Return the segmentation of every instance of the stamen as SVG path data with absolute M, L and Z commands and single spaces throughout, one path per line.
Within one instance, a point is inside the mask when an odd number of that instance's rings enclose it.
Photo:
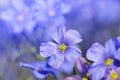
M 67 47 L 63 42 L 59 47 L 59 48 L 61 51 L 65 51 L 67 48 Z
M 119 78 L 119 74 L 117 72 L 113 72 L 110 77 L 113 79 L 111 80 L 117 80 Z
M 114 60 L 110 58 L 108 58 L 105 63 L 108 67 L 112 64 Z
M 89 80 L 85 77 L 83 78 L 81 79 L 83 80 Z

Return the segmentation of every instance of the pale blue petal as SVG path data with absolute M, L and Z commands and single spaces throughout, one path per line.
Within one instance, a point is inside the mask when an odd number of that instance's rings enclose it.
M 70 12 L 71 8 L 71 6 L 67 4 L 61 3 L 61 10 L 63 14 Z
M 37 10 L 46 10 L 48 5 L 46 3 L 44 0 L 35 0 L 35 5 L 33 5 L 33 8 Z
M 64 55 L 61 53 L 56 54 L 58 55 L 53 55 L 49 58 L 48 62 L 50 66 L 57 69 L 60 68 L 60 67 L 63 63 L 64 59 Z
M 34 28 L 36 23 L 35 22 L 34 20 L 31 19 L 27 20 L 24 24 L 26 25 L 24 26 L 26 31 L 31 32 L 32 32 Z
M 91 75 L 92 80 L 102 80 L 102 79 L 105 75 L 107 71 L 107 69 L 106 65 L 102 64 L 101 64 L 94 66 L 90 67 L 89 71 Z
M 65 60 L 63 64 L 61 65 L 60 70 L 66 73 L 72 73 L 74 64 L 71 63 Z M 67 66 L 68 64 L 69 66 L 70 67 Z
M 39 11 L 34 13 L 35 17 L 35 20 L 39 22 L 41 21 L 44 22 L 48 20 L 47 14 L 43 11 Z
M 116 53 L 116 44 L 115 46 L 116 41 L 115 43 L 112 39 L 110 40 L 108 40 L 105 44 L 105 48 L 107 52 L 106 55 L 107 53 L 108 57 L 114 57 L 114 56 Z
M 63 42 L 65 33 L 66 32 L 66 28 L 63 24 L 62 26 L 58 26 L 55 31 L 54 33 L 53 31 L 52 37 L 55 42 L 59 44 L 61 44 Z
M 11 8 L 8 9 L 1 12 L 0 17 L 1 19 L 6 21 L 10 21 L 14 20 L 15 15 L 15 11 Z
M 119 60 L 120 60 L 120 47 L 117 51 L 116 55 L 115 53 L 115 58 Z
M 53 19 L 52 17 L 51 19 L 55 26 L 57 26 L 61 25 L 65 23 L 65 20 L 63 16 L 59 15 L 57 17 L 56 15 Z
M 18 11 L 23 11 L 27 9 L 27 7 L 24 3 L 23 0 L 12 0 L 12 4 L 14 8 Z
M 68 45 L 72 45 L 78 43 L 79 43 L 83 40 L 81 36 L 78 31 L 74 30 L 70 29 L 72 30 L 68 30 L 65 35 L 65 40 Z
M 57 44 L 56 46 L 56 44 L 52 42 L 47 42 L 49 43 L 42 43 L 40 46 L 40 55 L 44 57 L 48 57 L 51 56 L 51 55 L 56 53 Z
M 66 60 L 67 60 L 72 63 L 74 64 L 77 59 L 77 58 L 81 57 L 81 52 L 79 52 L 76 50 L 72 48 L 71 48 L 67 49 L 67 51 L 65 52 L 65 56 Z
M 42 74 L 35 70 L 34 72 L 33 72 L 36 77 L 39 78 L 45 78 L 49 75 L 47 74 Z
M 20 33 L 24 30 L 24 26 L 15 22 L 12 23 L 13 31 L 16 33 Z
M 106 52 L 104 48 L 101 44 L 97 43 L 94 43 L 88 50 L 86 55 L 87 59 L 92 61 L 99 62 L 104 62 L 107 57 L 107 56 Z

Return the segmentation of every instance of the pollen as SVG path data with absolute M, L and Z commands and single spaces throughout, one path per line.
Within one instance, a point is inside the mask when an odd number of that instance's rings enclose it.
M 62 43 L 59 47 L 59 48 L 61 51 L 65 51 L 67 48 L 67 46 L 66 45 Z
M 83 80 L 88 80 L 88 79 L 84 77 L 84 78 L 81 79 Z
M 114 60 L 109 58 L 105 61 L 105 63 L 108 67 L 112 64 Z
M 117 72 L 113 72 L 110 76 L 112 80 L 117 80 L 119 78 L 119 74 Z

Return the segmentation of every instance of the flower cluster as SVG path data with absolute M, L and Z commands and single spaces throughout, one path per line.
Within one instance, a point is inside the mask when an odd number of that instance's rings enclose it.
M 10 29 L 12 29 L 14 33 L 29 32 L 33 32 L 33 31 L 38 24 L 42 25 L 42 23 L 47 24 L 49 24 L 44 26 L 53 25 L 57 25 L 55 26 L 62 24 L 64 24 L 65 20 L 63 14 L 65 14 L 69 12 L 70 12 L 71 8 L 70 5 L 65 3 L 60 0 L 36 0 L 32 2 L 34 3 L 30 3 L 31 0 L 30 0 L 28 5 L 25 0 L 11 0 L 11 2 L 8 0 L 0 0 L 0 4 L 1 2 L 0 6 L 2 6 L 1 4 L 3 4 L 5 6 L 4 9 L 0 9 L 0 19 L 4 21 Z M 6 7 L 5 5 L 6 3 Z
M 81 42 L 83 40 L 81 36 L 77 31 L 72 29 L 68 30 L 65 29 L 67 28 L 63 25 L 56 28 L 56 31 L 51 34 L 52 40 L 45 43 L 41 43 L 40 46 L 40 55 L 46 58 L 48 60 L 45 62 L 40 62 L 31 64 L 21 63 L 20 66 L 28 68 L 32 68 L 30 69 L 34 70 L 34 75 L 38 78 L 45 78 L 47 77 L 49 73 L 53 75 L 56 78 L 61 69 L 59 69 L 63 66 L 71 66 L 64 63 L 66 63 L 67 62 L 73 66 L 68 68 L 74 69 L 73 70 L 73 76 L 65 78 L 64 80 L 102 80 L 119 80 L 120 78 L 120 73 L 119 69 L 120 65 L 120 37 L 108 40 L 105 44 L 105 46 L 97 42 L 95 43 L 87 50 L 86 57 L 89 61 L 88 61 L 83 57 L 82 56 L 82 51 L 78 48 L 77 44 Z M 76 73 L 76 69 L 79 71 L 80 75 Z M 89 62 L 90 61 L 92 62 Z

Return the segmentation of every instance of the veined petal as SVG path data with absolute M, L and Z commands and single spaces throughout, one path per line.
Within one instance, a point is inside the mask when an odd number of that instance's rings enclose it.
M 106 55 L 107 53 L 108 57 L 111 57 L 112 56 L 113 58 L 116 53 L 116 40 L 110 39 L 112 40 L 108 40 L 105 44 L 105 48 L 107 52 Z
M 120 60 L 120 47 L 117 51 L 116 55 L 115 53 L 115 58 L 119 60 Z
M 102 80 L 102 79 L 105 75 L 107 71 L 107 69 L 106 65 L 102 64 L 101 64 L 94 66 L 90 67 L 89 71 L 91 75 L 92 80 Z
M 71 48 L 67 49 L 67 51 L 65 52 L 65 56 L 66 60 L 67 60 L 72 63 L 74 64 L 74 62 L 75 62 L 77 58 L 81 57 L 81 53 L 76 50 L 72 48 Z
M 78 31 L 74 30 L 68 30 L 65 35 L 65 41 L 68 45 L 72 45 L 78 43 L 79 43 L 83 40 L 81 36 Z
M 56 44 L 52 42 L 47 42 L 49 43 L 42 43 L 40 46 L 40 55 L 44 57 L 48 57 L 55 53 L 56 53 L 57 45 Z
M 62 65 L 61 64 L 60 70 L 66 73 L 70 73 L 74 70 L 73 69 L 74 64 L 72 64 L 66 60 L 65 59 Z M 65 65 L 69 65 L 69 67 L 67 66 Z
M 49 75 L 46 73 L 47 74 L 42 74 L 35 70 L 34 72 L 33 72 L 36 77 L 39 78 L 45 78 Z
M 61 53 L 56 54 L 58 55 L 53 55 L 49 58 L 48 62 L 51 67 L 58 69 L 62 64 L 64 60 L 64 55 Z
M 94 43 L 88 50 L 86 55 L 87 59 L 92 61 L 99 62 L 104 62 L 107 56 L 106 52 L 104 48 L 101 44 L 97 43 Z
M 60 44 L 61 44 L 61 43 L 64 39 L 64 37 L 66 30 L 65 26 L 58 26 L 56 29 L 56 30 L 52 35 L 53 40 L 57 43 Z

